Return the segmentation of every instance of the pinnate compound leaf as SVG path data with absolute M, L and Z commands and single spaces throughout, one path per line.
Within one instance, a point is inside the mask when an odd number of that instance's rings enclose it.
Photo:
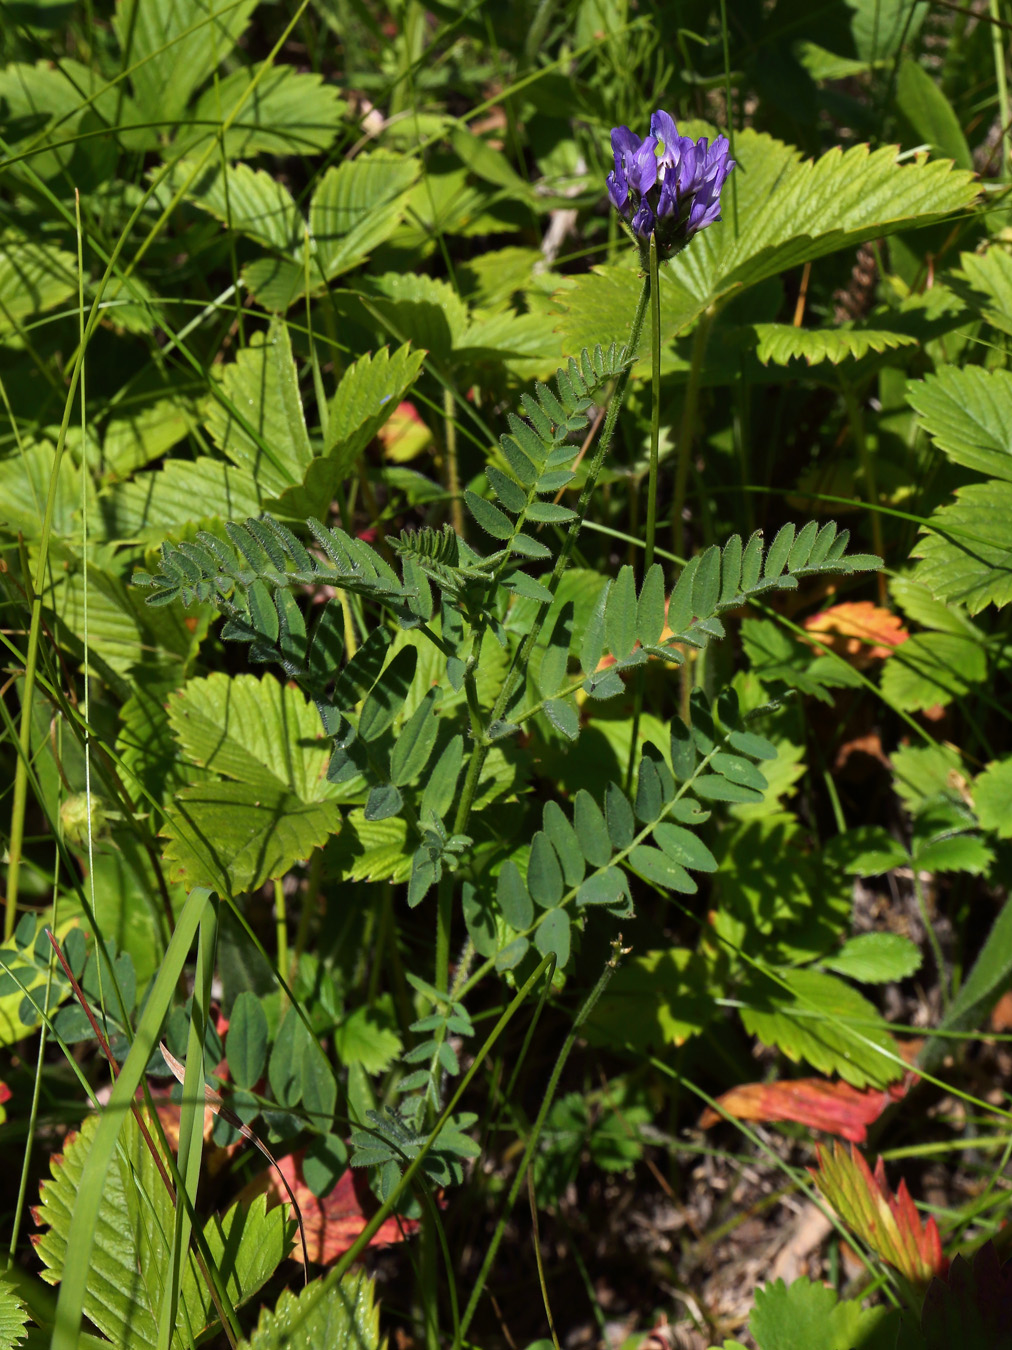
M 823 1194 L 846 1225 L 882 1259 L 892 1265 L 915 1286 L 925 1287 L 934 1276 L 944 1273 L 947 1267 L 936 1222 L 933 1216 L 923 1224 L 903 1180 L 895 1196 L 889 1189 L 882 1160 L 878 1160 L 873 1174 L 865 1159 L 853 1144 L 848 1151 L 835 1142 L 831 1149 L 818 1147 L 818 1169 L 809 1169 Z
M 782 1279 L 757 1289 L 754 1309 L 749 1321 L 749 1328 L 760 1350 L 815 1350 L 861 1350 L 880 1329 L 896 1319 L 895 1312 L 882 1307 L 863 1310 L 860 1299 L 840 1300 L 834 1290 L 802 1276 L 787 1286 Z M 895 1330 L 889 1335 L 876 1343 L 882 1346 L 895 1344 Z
M 174 1207 L 133 1116 L 128 1114 L 121 1128 L 120 1144 L 107 1173 L 90 1261 L 91 1265 L 83 1311 L 116 1345 L 133 1347 L 158 1344 L 158 1316 L 165 1279 L 170 1268 L 169 1245 L 174 1225 Z M 222 1217 L 209 1220 L 204 1231 L 213 1256 L 223 1276 L 233 1307 L 245 1302 L 267 1280 L 290 1249 L 295 1225 L 288 1222 L 281 1208 L 268 1212 L 263 1196 L 248 1206 L 236 1204 Z M 34 1246 L 45 1267 L 43 1278 L 54 1284 L 59 1282 L 67 1256 L 67 1234 L 80 1180 L 100 1119 L 91 1115 L 51 1163 L 52 1179 L 42 1183 L 37 1219 L 41 1230 Z M 183 1331 L 188 1322 L 195 1334 L 217 1321 L 206 1285 L 191 1254 L 183 1264 L 180 1292 L 180 1313 L 171 1346 L 183 1348 L 190 1343 Z M 138 1203 L 138 1185 L 144 1198 Z
M 750 987 L 741 1014 L 746 1030 L 768 1045 L 775 1046 L 794 1062 L 805 1060 L 821 1073 L 836 1073 L 857 1088 L 872 1086 L 884 1087 L 901 1077 L 904 1070 L 886 1022 L 868 1000 L 833 975 L 810 969 L 781 969 L 777 973 L 786 988 L 767 979 Z
M 264 1309 L 249 1340 L 242 1342 L 241 1350 L 318 1350 L 325 1346 L 329 1350 L 380 1350 L 379 1306 L 376 1301 L 374 1281 L 365 1271 L 358 1269 L 346 1275 L 338 1283 L 330 1279 L 316 1280 L 296 1295 L 289 1290 L 283 1291 L 274 1310 Z

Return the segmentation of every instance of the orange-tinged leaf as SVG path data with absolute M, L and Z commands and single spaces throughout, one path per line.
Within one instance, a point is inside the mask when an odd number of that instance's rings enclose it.
M 421 454 L 432 442 L 432 434 L 411 402 L 402 401 L 377 433 L 377 438 L 382 446 L 384 459 L 397 463 L 405 463 Z
M 817 1150 L 819 1167 L 810 1170 L 821 1191 L 844 1223 L 880 1257 L 895 1268 L 913 1284 L 923 1288 L 936 1276 L 944 1275 L 948 1267 L 934 1216 L 923 1224 L 903 1180 L 894 1195 L 889 1189 L 882 1160 L 878 1160 L 873 1174 L 863 1156 L 852 1143 L 848 1154 L 841 1145 L 834 1143 L 831 1151 L 820 1146 Z
M 865 601 L 840 603 L 805 619 L 804 627 L 824 644 L 859 668 L 868 667 L 875 659 L 886 659 L 910 636 L 899 617 L 884 608 Z
M 302 1171 L 303 1150 L 280 1159 L 277 1165 L 291 1188 L 302 1210 L 309 1260 L 315 1264 L 330 1265 L 349 1249 L 363 1229 L 377 1205 L 369 1189 L 366 1172 L 349 1168 L 342 1174 L 332 1191 L 321 1199 L 316 1197 L 305 1182 Z M 419 1221 L 400 1217 L 391 1217 L 384 1222 L 370 1241 L 372 1247 L 391 1245 L 403 1241 L 417 1230 Z M 266 1190 L 276 1201 L 287 1201 L 288 1197 L 282 1194 L 273 1171 L 265 1171 L 243 1190 L 243 1198 Z M 302 1252 L 297 1246 L 292 1253 L 293 1259 L 302 1260 Z
M 740 1085 L 719 1097 L 716 1102 L 724 1111 L 738 1119 L 761 1122 L 792 1121 L 859 1143 L 865 1142 L 868 1125 L 874 1122 L 888 1105 L 905 1095 L 907 1084 L 897 1084 L 886 1090 L 858 1089 L 844 1082 L 815 1078 L 806 1078 L 772 1083 L 755 1083 Z M 722 1118 L 718 1112 L 708 1108 L 699 1121 L 701 1128 L 708 1128 Z

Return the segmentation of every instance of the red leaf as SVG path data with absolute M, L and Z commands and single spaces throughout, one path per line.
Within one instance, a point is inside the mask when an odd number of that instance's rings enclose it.
M 278 1160 L 278 1164 L 296 1197 L 303 1216 L 309 1260 L 315 1264 L 330 1265 L 349 1249 L 378 1205 L 368 1187 L 367 1174 L 359 1169 L 347 1168 L 329 1195 L 319 1199 L 310 1190 L 302 1175 L 303 1150 Z M 403 1241 L 418 1229 L 418 1221 L 397 1216 L 386 1219 L 369 1242 L 370 1247 L 387 1246 Z M 289 1201 L 273 1169 L 268 1169 L 257 1177 L 242 1192 L 243 1199 L 264 1191 L 280 1203 Z M 297 1244 L 292 1253 L 294 1259 L 303 1261 L 301 1247 Z
M 756 1083 L 740 1085 L 719 1097 L 716 1103 L 737 1119 L 761 1122 L 792 1121 L 859 1143 L 866 1141 L 868 1124 L 873 1123 L 890 1103 L 901 1098 L 907 1090 L 907 1083 L 896 1085 L 887 1090 L 859 1090 L 846 1083 L 813 1078 L 767 1083 Z M 701 1128 L 709 1128 L 722 1117 L 709 1107 L 699 1121 Z
M 934 1276 L 944 1274 L 948 1267 L 935 1220 L 932 1216 L 923 1224 L 903 1180 L 894 1196 L 889 1189 L 882 1160 L 878 1161 L 873 1175 L 863 1155 L 851 1144 L 849 1155 L 835 1142 L 831 1151 L 817 1147 L 819 1169 L 809 1169 L 824 1195 L 846 1225 L 885 1261 L 892 1265 L 914 1285 L 924 1287 Z
M 821 642 L 859 668 L 867 667 L 875 659 L 885 659 L 910 636 L 900 619 L 890 611 L 866 601 L 840 603 L 808 618 L 804 625 L 807 631 L 818 636 Z

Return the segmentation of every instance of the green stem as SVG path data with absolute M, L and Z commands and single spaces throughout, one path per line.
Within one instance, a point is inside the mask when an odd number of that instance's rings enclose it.
M 652 397 L 646 529 L 643 570 L 644 579 L 654 561 L 656 530 L 659 453 L 660 391 L 660 309 L 659 264 L 656 236 L 651 234 L 649 246 L 649 271 L 651 326 Z M 646 677 L 646 667 L 641 667 L 636 673 L 634 684 L 634 701 L 630 747 L 626 773 L 626 789 L 631 789 L 634 772 Z
M 864 428 L 863 408 L 852 385 L 845 379 L 841 379 L 841 386 L 855 447 L 865 478 L 866 488 L 865 495 L 868 502 L 875 508 L 878 504 L 879 496 L 873 456 L 869 449 Z M 871 528 L 874 552 L 884 558 L 884 550 L 881 520 L 877 511 L 873 510 L 871 514 Z M 880 571 L 877 575 L 879 602 L 884 605 L 887 599 L 886 580 L 885 574 Z
M 455 531 L 461 539 L 465 537 L 465 519 L 460 489 L 455 416 L 455 403 L 453 391 L 449 384 L 445 384 L 442 390 L 444 434 L 445 485 L 450 498 L 451 520 Z
M 939 940 L 929 914 L 926 899 L 917 866 L 916 861 L 912 861 L 911 866 L 915 895 L 920 916 L 928 938 L 936 964 L 943 1007 L 943 1011 L 947 1010 L 951 999 L 944 958 Z
M 598 446 L 588 471 L 578 503 L 577 510 L 546 586 L 553 596 L 570 558 L 608 451 L 639 344 L 651 289 L 651 277 L 647 272 L 633 319 L 627 346 L 628 363 L 620 377 L 610 403 Z M 544 623 L 550 602 L 543 602 L 528 634 L 517 650 L 492 712 L 490 723 L 500 720 L 517 688 Z M 479 781 L 491 744 L 484 732 L 478 733 L 472 720 L 473 741 L 467 771 L 454 822 L 454 833 L 463 833 L 466 829 Z M 445 874 L 439 884 L 436 959 L 436 987 L 442 990 L 448 988 L 450 926 L 452 918 L 452 878 Z
M 675 490 L 672 512 L 672 551 L 679 556 L 684 556 L 684 526 L 683 515 L 689 466 L 704 356 L 715 314 L 709 309 L 703 314 L 693 336 L 690 370 L 685 393 L 678 437 Z
M 617 967 L 623 953 L 619 939 L 613 946 L 612 956 L 605 965 L 595 985 L 575 1018 L 557 1059 L 501 1216 L 504 1221 L 513 1209 L 547 1116 L 553 1102 L 563 1071 L 578 1037 L 579 1031 L 599 1000 Z M 505 1222 L 501 1221 L 489 1245 L 480 1271 L 475 1281 L 469 1301 L 462 1318 L 454 1350 L 459 1350 L 475 1312 L 506 1228 Z
M 1006 53 L 1002 33 L 1000 14 L 1000 0 L 989 0 L 989 9 L 991 21 L 992 48 L 997 86 L 1003 150 L 1000 178 L 1006 179 L 1012 166 L 1012 128 L 1010 124 L 1010 110 L 1005 63 Z
M 655 235 L 651 235 L 649 255 L 651 303 L 652 408 L 645 549 L 644 560 L 644 574 L 649 570 L 654 560 L 656 526 L 659 455 L 660 391 L 660 299 L 658 254 Z
M 287 932 L 287 920 L 286 903 L 282 878 L 275 878 L 274 883 L 275 917 L 275 924 L 277 951 L 277 968 L 284 973 L 286 979 L 290 978 L 288 943 Z

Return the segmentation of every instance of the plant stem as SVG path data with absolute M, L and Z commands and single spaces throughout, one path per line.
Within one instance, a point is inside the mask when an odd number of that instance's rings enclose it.
M 553 596 L 567 566 L 607 454 L 636 355 L 651 290 L 651 280 L 649 270 L 646 275 L 633 319 L 627 346 L 628 364 L 619 379 L 610 403 L 599 443 L 581 491 L 576 512 L 547 584 Z M 490 724 L 500 719 L 517 689 L 543 625 L 549 608 L 549 602 L 543 602 L 529 632 L 515 654 L 490 718 Z M 435 986 L 441 990 L 448 988 L 449 955 L 453 889 L 452 877 L 444 873 L 439 885 L 438 902 Z M 473 740 L 465 779 L 454 822 L 454 833 L 462 833 L 466 830 L 476 791 L 491 743 L 483 732 L 479 738 L 472 722 Z
M 878 507 L 879 496 L 873 456 L 869 450 L 864 430 L 863 409 L 852 385 L 845 379 L 840 380 L 857 456 L 864 473 L 866 486 L 865 496 L 874 509 Z M 880 517 L 876 509 L 871 512 L 871 524 L 873 547 L 877 555 L 884 558 L 883 536 Z M 887 585 L 885 573 L 880 570 L 877 574 L 879 602 L 884 605 L 887 599 Z
M 708 309 L 702 316 L 693 336 L 690 370 L 685 393 L 678 437 L 675 490 L 672 511 L 672 553 L 684 558 L 684 526 L 683 515 L 689 466 L 704 355 L 715 314 Z
M 944 959 L 940 943 L 928 911 L 927 903 L 916 862 L 912 862 L 911 867 L 914 889 L 919 913 L 927 935 L 936 964 L 943 1009 L 947 1010 L 951 1000 Z
M 286 979 L 290 978 L 287 930 L 287 922 L 286 903 L 282 878 L 275 878 L 274 883 L 275 917 L 275 923 L 277 950 L 277 968 L 284 973 Z
M 659 263 L 656 236 L 651 234 L 649 249 L 649 270 L 651 329 L 651 422 L 646 529 L 643 568 L 643 580 L 654 562 L 656 529 L 659 454 L 660 390 L 660 310 Z M 626 775 L 626 789 L 631 789 L 635 764 L 646 678 L 646 667 L 641 667 L 636 673 L 634 681 L 634 700 L 630 746 Z M 631 533 L 635 534 L 635 528 L 631 526 Z
M 483 1263 L 462 1318 L 454 1350 L 459 1350 L 475 1312 L 506 1228 L 506 1221 L 514 1206 L 560 1081 L 564 1068 L 577 1039 L 581 1027 L 595 1007 L 620 962 L 623 952 L 620 939 L 613 944 L 612 956 L 606 963 L 595 985 L 577 1014 L 560 1051 L 527 1142 L 523 1156 L 512 1183 L 502 1215 L 501 1221 L 488 1245 Z
M 454 419 L 455 407 L 453 392 L 448 383 L 444 384 L 442 394 L 443 403 L 445 478 L 445 485 L 451 499 L 450 503 L 451 519 L 455 531 L 461 539 L 465 537 L 465 520 L 461 496 L 457 452 L 456 424 Z
M 659 453 L 660 390 L 660 302 L 658 253 L 655 236 L 651 234 L 649 256 L 649 276 L 651 308 L 652 405 L 646 529 L 644 561 L 644 574 L 649 570 L 654 560 L 656 526 Z
M 1010 127 L 1010 109 L 1005 65 L 1006 55 L 1002 32 L 999 0 L 989 0 L 989 10 L 991 22 L 992 47 L 998 96 L 1000 122 L 1002 130 L 1001 137 L 1003 149 L 1001 168 L 999 176 L 1002 180 L 1006 179 L 1012 166 L 1012 127 Z

